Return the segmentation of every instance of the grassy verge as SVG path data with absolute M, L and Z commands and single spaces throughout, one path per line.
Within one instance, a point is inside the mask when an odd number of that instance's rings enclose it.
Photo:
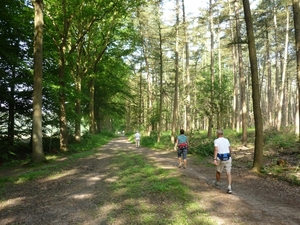
M 69 144 L 69 151 L 65 153 L 59 152 L 55 154 L 46 154 L 46 163 L 39 165 L 35 165 L 30 163 L 30 159 L 19 161 L 19 165 L 15 167 L 15 161 L 12 165 L 8 163 L 3 165 L 0 169 L 4 175 L 1 175 L 0 180 L 0 187 L 8 183 L 12 183 L 16 184 L 43 177 L 58 173 L 65 167 L 71 164 L 77 159 L 89 156 L 95 154 L 96 150 L 94 149 L 105 144 L 110 140 L 116 136 L 108 133 L 105 134 L 85 136 L 80 143 L 74 144 Z M 67 160 L 58 160 L 63 158 Z
M 109 221 L 113 224 L 115 218 L 123 218 L 127 221 L 135 221 L 135 224 L 176 224 L 180 225 L 189 224 L 197 224 L 210 225 L 214 224 L 209 218 L 207 214 L 202 210 L 198 202 L 191 195 L 188 187 L 183 184 L 178 177 L 176 177 L 169 171 L 164 169 L 156 168 L 144 158 L 141 155 L 120 153 L 115 159 L 112 166 L 117 168 L 116 176 L 119 177 L 112 186 L 115 198 L 112 198 L 112 203 L 116 205 L 122 204 L 122 210 L 118 211 L 118 214 L 111 213 Z

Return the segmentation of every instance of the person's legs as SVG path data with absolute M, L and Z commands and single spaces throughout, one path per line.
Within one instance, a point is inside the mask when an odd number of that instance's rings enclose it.
M 218 188 L 222 186 L 220 184 L 221 172 L 222 172 L 224 168 L 224 163 L 223 165 L 222 161 L 218 160 L 218 164 L 216 168 L 216 179 L 213 183 L 214 186 Z
M 136 139 L 136 147 L 139 147 L 140 145 L 140 140 L 138 139 Z
M 232 178 L 231 177 L 231 173 L 229 172 L 227 172 L 227 175 L 228 187 L 231 187 Z
M 182 159 L 181 154 L 182 156 L 182 151 L 180 150 L 178 150 L 178 167 L 182 167 Z
M 187 150 L 183 150 L 183 158 L 184 168 L 186 168 L 187 162 Z
M 220 178 L 221 174 L 219 171 L 216 171 L 216 181 L 219 182 L 220 182 Z
M 182 165 L 182 161 L 181 157 L 179 158 L 178 159 L 178 167 L 181 167 Z
M 232 193 L 231 186 L 232 181 L 231 170 L 231 157 L 230 160 L 229 159 L 227 163 L 226 161 L 226 171 L 227 177 L 228 187 L 227 191 L 230 195 Z

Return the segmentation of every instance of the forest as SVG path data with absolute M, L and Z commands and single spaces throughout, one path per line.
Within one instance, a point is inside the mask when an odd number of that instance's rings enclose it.
M 1 130 L 0 163 L 11 160 L 16 156 L 30 156 L 35 164 L 45 161 L 45 152 L 69 152 L 69 143 L 80 143 L 84 136 L 102 133 L 133 132 L 139 130 L 148 136 L 155 134 L 159 144 L 163 132 L 170 132 L 171 143 L 181 127 L 189 134 L 205 131 L 208 138 L 212 138 L 216 129 L 220 128 L 233 130 L 241 133 L 241 144 L 247 146 L 249 129 L 255 129 L 254 154 L 254 168 L 259 171 L 262 165 L 264 131 L 289 128 L 299 141 L 300 57 L 300 9 L 298 0 L 242 0 L 204 0 L 196 16 L 192 16 L 185 11 L 185 0 L 97 0 L 91 1 L 69 0 L 1 0 L 0 5 L 0 93 L 0 120 Z

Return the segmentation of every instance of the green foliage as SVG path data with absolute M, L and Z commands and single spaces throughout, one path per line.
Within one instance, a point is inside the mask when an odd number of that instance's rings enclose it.
M 213 140 L 207 138 L 199 137 L 199 139 L 197 141 L 197 145 L 195 146 L 191 145 L 190 152 L 190 153 L 197 154 L 203 156 L 213 156 L 214 148 L 213 144 Z
M 265 145 L 269 147 L 270 148 L 290 148 L 294 146 L 297 140 L 297 136 L 296 135 L 291 128 L 283 128 L 282 130 L 278 131 L 274 128 L 273 127 L 264 131 L 264 139 Z
M 143 146 L 155 149 L 173 149 L 174 145 L 175 144 L 171 143 L 171 134 L 170 132 L 166 132 L 162 133 L 160 140 L 160 143 L 157 143 L 158 135 L 156 131 L 152 131 L 150 135 L 151 136 L 146 136 L 142 131 L 141 135 L 142 135 L 140 143 Z M 132 133 L 129 137 L 129 138 L 133 143 L 134 141 L 134 133 Z
M 108 132 L 103 132 L 98 135 L 91 135 L 87 134 L 82 137 L 82 141 L 80 143 L 74 142 L 69 144 L 70 150 L 69 152 L 59 152 L 59 138 L 51 138 L 47 137 L 43 138 L 43 144 L 44 150 L 47 159 L 60 157 L 78 152 L 79 153 L 81 152 L 81 156 L 80 154 L 73 156 L 74 157 L 79 158 L 92 153 L 82 153 L 84 151 L 88 151 L 96 147 L 101 146 L 105 144 L 110 140 L 116 137 L 114 133 Z M 29 141 L 19 140 L 21 141 L 15 142 L 14 148 L 8 148 L 9 145 L 3 141 L 0 147 L 0 154 L 1 152 L 0 158 L 1 168 L 7 168 L 25 164 L 30 164 L 31 158 L 31 149 Z
M 79 143 L 73 143 L 69 145 L 70 151 L 71 152 L 76 152 L 87 151 L 96 147 L 102 146 L 112 139 L 116 137 L 117 136 L 113 133 L 109 132 L 102 132 L 101 134 L 97 135 L 93 135 L 87 134 L 83 136 L 81 142 Z

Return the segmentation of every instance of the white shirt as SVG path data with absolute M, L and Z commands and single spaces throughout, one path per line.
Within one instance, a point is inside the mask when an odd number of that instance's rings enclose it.
M 138 133 L 135 134 L 135 139 L 138 140 L 140 139 L 141 135 Z
M 219 137 L 219 138 L 214 140 L 214 146 L 217 147 L 218 147 L 218 152 L 219 154 L 230 153 L 230 148 L 229 150 L 230 144 L 229 140 L 223 137 Z

